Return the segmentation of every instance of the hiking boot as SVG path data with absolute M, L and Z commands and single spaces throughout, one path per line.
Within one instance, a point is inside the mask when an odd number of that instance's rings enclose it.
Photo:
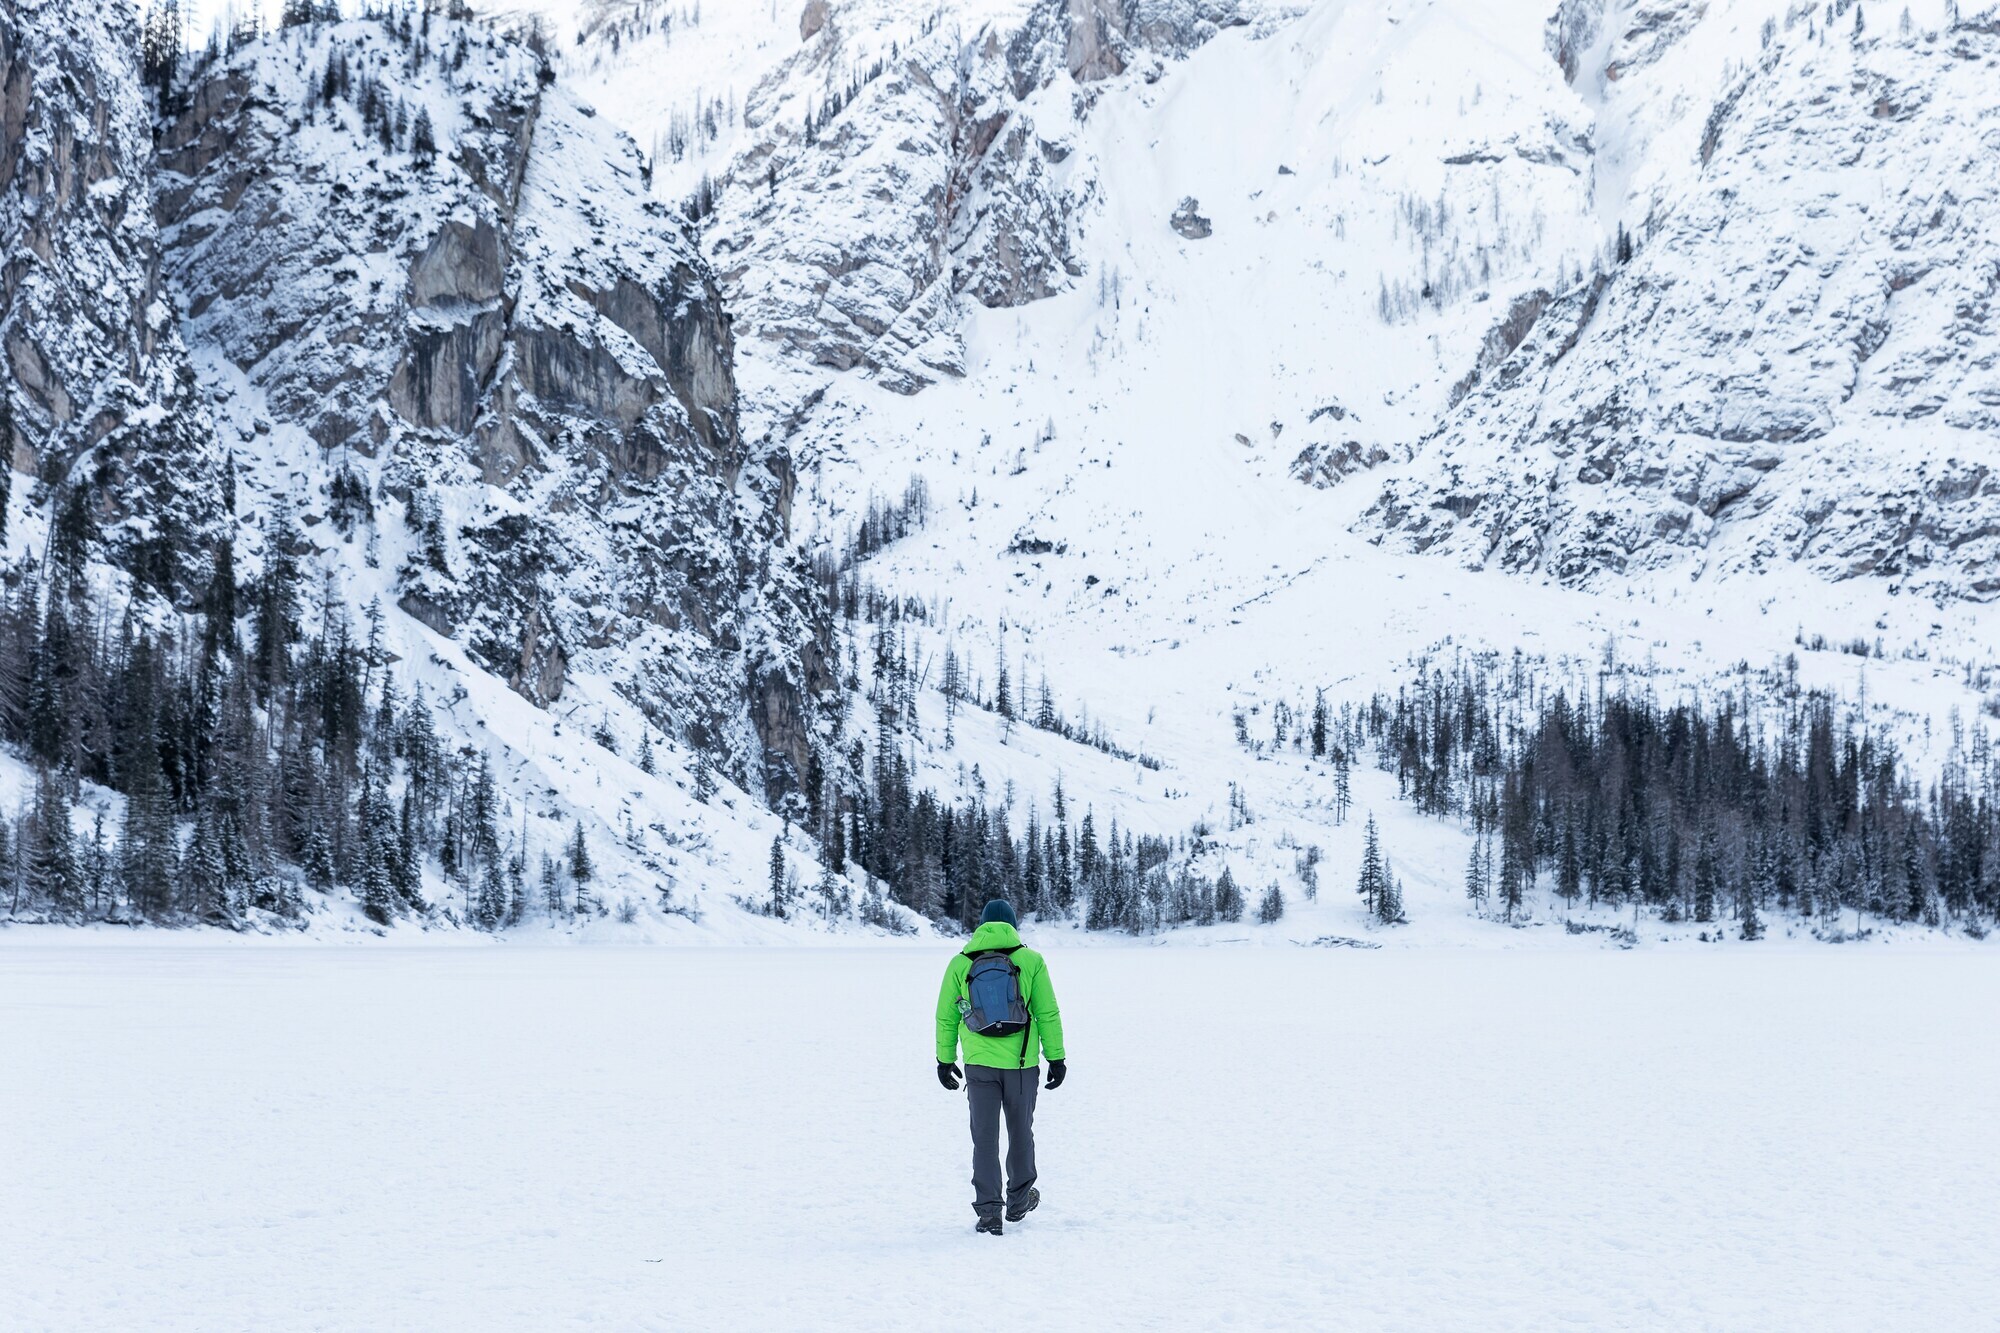
M 980 1217 L 976 1227 L 976 1232 L 990 1234 L 997 1236 L 1003 1234 L 1003 1224 L 999 1215 Z
M 1018 1222 L 1037 1207 L 1039 1202 L 1039 1190 L 1031 1187 L 1023 1199 L 1008 1207 L 1005 1216 L 1007 1222 Z

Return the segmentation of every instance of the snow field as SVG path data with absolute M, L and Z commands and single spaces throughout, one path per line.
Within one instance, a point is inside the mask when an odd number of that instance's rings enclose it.
M 2000 978 L 1976 953 L 1840 950 L 1597 953 L 1061 948 L 1050 959 L 1073 1047 L 1071 1081 L 1040 1101 L 1043 1208 L 998 1241 L 972 1235 L 964 1103 L 931 1080 L 930 1016 L 944 949 L 680 950 L 43 947 L 7 951 L 0 986 L 8 1076 L 0 1086 L 0 1192 L 15 1223 L 0 1251 L 0 1325 L 9 1328 L 937 1328 L 992 1290 L 1041 1328 L 1975 1328 L 1993 1324 L 1990 1238 L 2000 1226 L 2000 1173 L 1990 1151 L 2000 1072 L 1987 1031 Z M 1170 1031 L 1153 1026 L 1161 994 L 1179 1011 Z

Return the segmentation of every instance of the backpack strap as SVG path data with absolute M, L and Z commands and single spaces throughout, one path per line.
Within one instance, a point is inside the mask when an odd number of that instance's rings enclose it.
M 1018 1068 L 1025 1069 L 1029 1043 L 1033 1028 L 1034 1018 L 1030 1009 L 1028 1022 L 1023 1026 L 1021 1048 L 1017 1061 Z M 1019 978 L 1019 969 L 1015 968 L 1017 990 L 1021 990 L 1021 998 L 1023 1007 L 1027 1009 L 1027 997 L 1024 990 L 1020 989 Z

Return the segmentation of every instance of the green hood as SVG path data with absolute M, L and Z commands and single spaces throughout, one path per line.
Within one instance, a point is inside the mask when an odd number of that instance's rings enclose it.
M 936 1007 L 936 1050 L 938 1063 L 955 1063 L 961 1049 L 966 1064 L 1002 1068 L 1023 1068 L 1037 1063 L 1041 1054 L 1052 1060 L 1065 1059 L 1062 1022 L 1045 961 L 1037 952 L 1022 945 L 1016 926 L 997 921 L 981 924 L 947 966 Z M 965 995 L 972 955 L 995 949 L 1012 949 L 1011 960 L 1019 972 L 1019 984 L 1032 1021 L 1024 1033 L 1015 1036 L 987 1037 L 965 1029 L 957 1005 Z
M 966 955 L 997 949 L 1020 948 L 1022 943 L 1016 927 L 1004 922 L 996 921 L 982 924 L 974 932 L 961 952 Z

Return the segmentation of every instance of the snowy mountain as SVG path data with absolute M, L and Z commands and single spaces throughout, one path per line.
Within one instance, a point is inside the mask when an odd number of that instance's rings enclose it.
M 1625 261 L 1550 304 L 1515 353 L 1446 417 L 1425 444 L 1423 466 L 1389 484 L 1368 517 L 1402 545 L 1590 585 L 1639 569 L 1679 566 L 1711 579 L 1798 561 L 1832 580 L 1872 574 L 1937 596 L 1987 599 L 2000 592 L 2000 494 L 1993 473 L 2000 430 L 2000 348 L 1992 309 L 1999 262 L 1989 179 L 1998 33 L 1974 23 L 1920 39 L 1864 29 L 1865 9 L 1832 26 L 1792 17 L 1711 110 L 1678 196 L 1653 203 Z M 1602 56 L 1623 81 L 1653 79 L 1633 31 Z
M 240 457 L 271 469 L 271 494 L 287 490 L 278 470 L 317 450 L 391 503 L 418 536 L 396 565 L 399 605 L 541 706 L 557 703 L 572 669 L 608 677 L 656 723 L 724 754 L 774 796 L 796 789 L 804 768 L 818 656 L 797 572 L 783 563 L 785 457 L 745 443 L 737 421 L 731 326 L 706 266 L 666 207 L 646 197 L 635 147 L 544 79 L 535 56 L 482 30 L 440 21 L 417 29 L 359 21 L 281 33 L 205 74 L 162 136 L 157 186 L 169 272 L 188 310 L 187 335 L 209 358 Z
M 1986 19 L 1919 4 L 1908 22 L 1849 7 L 1668 3 L 1339 3 L 1211 16 L 1149 46 L 1131 10 L 811 5 L 799 13 L 605 6 L 553 12 L 561 67 L 659 153 L 660 190 L 688 199 L 736 309 L 746 418 L 771 422 L 799 457 L 807 522 L 836 544 L 869 502 L 920 476 L 936 499 L 921 530 L 869 558 L 865 576 L 926 610 L 905 632 L 933 664 L 954 647 L 988 697 L 1003 666 L 1015 683 L 1052 680 L 1063 705 L 1166 767 L 1152 792 L 1143 771 L 1083 794 L 1144 831 L 1222 824 L 1226 789 L 1256 789 L 1267 836 L 1359 853 L 1350 830 L 1325 826 L 1330 775 L 1245 765 L 1231 728 L 1404 681 L 1404 664 L 1439 645 L 1641 663 L 1692 689 L 1818 643 L 1870 643 L 1865 712 L 1934 759 L 1929 718 L 1977 712 L 1993 666 L 1979 458 L 1990 442 L 1973 416 L 1941 436 L 1966 474 L 1918 497 L 1943 420 L 1859 415 L 1769 476 L 1741 433 L 1775 434 L 1849 336 L 1841 300 L 1762 296 L 1780 274 L 1803 289 L 1894 266 L 1895 227 L 1817 226 L 1835 200 L 1892 187 L 1904 213 L 1967 168 L 1994 96 L 1982 83 Z M 1606 480 L 1533 467 L 1595 402 L 1669 375 L 1706 416 L 1670 437 L 1651 416 L 1602 427 Z M 976 765 L 942 747 L 934 699 L 916 758 L 948 790 L 1006 777 L 1029 814 L 1073 758 L 978 751 Z M 1928 269 L 1940 292 L 1984 272 L 1972 230 L 1941 225 Z M 1900 337 L 1957 349 L 1970 302 L 1942 296 L 1910 311 Z M 1906 133 L 1869 90 L 1839 84 L 1854 61 L 1927 92 Z M 976 243 L 983 201 L 997 199 L 1028 264 L 1009 269 Z M 1222 838 L 1237 874 L 1293 878 L 1266 838 Z M 952 155 L 949 88 L 1003 119 Z M 1741 373 L 1746 327 L 1803 368 L 1793 377 Z M 1416 850 L 1433 891 L 1456 892 L 1463 843 Z M 1853 696 L 1853 657 L 1807 653 L 1809 677 Z M 1772 537 L 1781 486 L 1814 539 Z M 1887 542 L 1869 580 L 1826 555 Z M 1071 61 L 1101 32 L 1119 33 L 1118 61 Z M 1928 558 L 1940 571 L 1909 601 L 1903 565 Z M 1513 561 L 1486 554 L 1503 537 L 1528 543 Z M 1918 150 L 1937 172 L 1891 171 Z M 1518 576 L 1461 578 L 1454 565 Z
M 8 413 L 18 461 L 36 476 L 9 503 L 4 710 L 10 889 L 54 917 L 363 925 L 520 920 L 541 856 L 545 914 L 697 921 L 706 901 L 763 880 L 779 821 L 758 807 L 800 812 L 829 678 L 824 600 L 788 530 L 792 480 L 785 451 L 740 429 L 729 314 L 680 217 L 645 193 L 644 163 L 628 138 L 557 88 L 542 56 L 479 25 L 431 14 L 341 22 L 309 19 L 170 69 L 142 64 L 132 10 L 8 8 Z M 478 812 L 471 860 L 455 852 L 461 796 Z
M 1407 809 L 1416 764 L 1382 711 L 1424 669 L 1511 690 L 1523 709 L 1585 682 L 1697 698 L 1704 727 L 1735 717 L 1891 741 L 1914 771 L 1996 782 L 1980 714 L 1995 687 L 1993 417 L 1988 176 L 1999 30 L 1990 14 L 1749 0 L 1322 0 L 1318 3 L 811 0 L 794 13 L 770 5 L 560 0 L 466 19 L 430 12 L 337 21 L 302 10 L 141 89 L 130 12 L 45 10 L 7 46 L 92 73 L 7 104 L 49 118 L 81 87 L 119 85 L 131 105 L 103 129 L 124 181 L 149 178 L 157 225 L 107 214 L 108 188 L 52 215 L 25 166 L 4 177 L 10 255 L 75 250 L 8 294 L 7 320 L 62 352 L 65 383 L 99 383 L 135 308 L 161 312 L 121 423 L 173 421 L 176 442 L 127 454 L 185 489 L 166 539 L 106 472 L 102 550 L 56 521 L 80 474 L 51 467 L 11 505 L 22 643 L 46 610 L 38 543 L 95 552 L 102 594 L 169 639 L 229 605 L 219 533 L 252 590 L 294 566 L 327 589 L 300 604 L 383 609 L 369 666 L 437 701 L 461 794 L 431 812 L 448 854 L 376 853 L 367 821 L 423 785 L 395 724 L 360 731 L 334 788 L 358 841 L 318 877 L 359 897 L 371 864 L 426 879 L 376 917 L 501 921 L 510 873 L 577 838 L 659 930 L 764 933 L 759 917 L 960 918 L 996 886 L 1046 915 L 1135 930 L 1215 918 L 1225 882 L 1255 905 L 1283 884 L 1301 938 L 1365 929 L 1371 908 L 1305 899 L 1323 858 L 1346 879 L 1374 812 L 1424 938 L 1471 929 L 1461 883 L 1486 844 L 1498 759 Z M 1942 833 L 1898 834 L 1926 868 L 1919 888 L 1859 878 L 1815 841 L 1808 901 L 1918 917 L 1971 882 Z M 1713 902 L 1757 904 L 1778 833 L 1740 827 L 1711 800 L 1673 813 L 1731 888 Z M 117 817 L 130 783 L 82 735 L 48 738 L 10 782 L 23 802 L 59 772 L 102 772 L 61 797 Z M 57 456 L 52 400 L 15 361 L 17 446 Z M 1644 900 L 1669 922 L 1695 901 L 1679 871 L 1645 881 Z M 339 652 L 340 615 L 322 612 L 288 653 Z M 1336 746 L 1306 745 L 1322 699 Z

